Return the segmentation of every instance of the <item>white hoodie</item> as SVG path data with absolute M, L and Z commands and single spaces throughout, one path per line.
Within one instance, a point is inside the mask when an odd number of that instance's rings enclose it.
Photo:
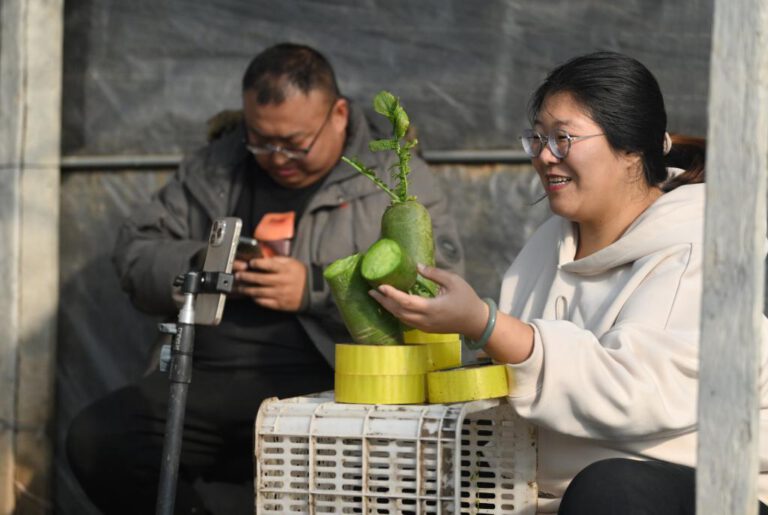
M 532 355 L 522 364 L 510 365 L 514 379 L 510 401 L 520 415 L 538 425 L 538 453 L 539 513 L 555 513 L 568 482 L 588 464 L 610 457 L 658 459 L 694 467 L 696 456 L 696 436 L 705 185 L 685 185 L 661 196 L 613 244 L 585 258 L 574 261 L 578 238 L 572 223 L 556 215 L 540 226 L 504 276 L 499 309 L 534 325 L 535 340 Z M 768 501 L 768 385 L 764 354 L 760 377 L 761 421 L 760 500 Z M 768 324 L 763 316 L 763 344 L 768 341 Z

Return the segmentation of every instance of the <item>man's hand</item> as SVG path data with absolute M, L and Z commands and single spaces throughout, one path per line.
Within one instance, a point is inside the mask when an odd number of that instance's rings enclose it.
M 233 265 L 233 271 L 235 278 L 233 293 L 251 298 L 258 305 L 266 308 L 283 311 L 294 312 L 300 310 L 306 284 L 307 270 L 303 263 L 291 257 L 277 256 L 268 258 L 256 258 L 249 261 L 236 260 Z

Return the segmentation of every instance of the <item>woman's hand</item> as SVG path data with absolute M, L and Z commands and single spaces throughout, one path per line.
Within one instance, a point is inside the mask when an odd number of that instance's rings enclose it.
M 459 333 L 477 341 L 484 331 L 489 319 L 488 306 L 460 276 L 449 272 L 430 267 L 419 266 L 420 274 L 441 286 L 440 293 L 436 298 L 428 299 L 406 293 L 386 285 L 370 291 L 370 295 L 374 298 L 386 309 L 403 322 L 422 331 L 434 333 Z M 534 332 L 532 327 L 516 318 L 498 312 L 496 324 L 483 351 L 498 363 L 519 363 L 525 361 L 532 353 L 534 342 Z
M 460 333 L 472 338 L 480 338 L 489 316 L 487 305 L 478 296 L 468 283 L 456 274 L 435 268 L 419 265 L 419 272 L 422 276 L 435 282 L 440 286 L 440 293 L 436 298 L 430 299 L 408 294 L 388 285 L 383 285 L 370 292 L 371 296 L 396 317 L 408 325 L 426 332 L 437 333 Z

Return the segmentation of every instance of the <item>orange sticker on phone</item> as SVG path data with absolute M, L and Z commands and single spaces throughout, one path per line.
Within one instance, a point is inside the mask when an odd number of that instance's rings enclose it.
M 294 211 L 279 213 L 266 213 L 262 218 L 254 231 L 254 238 L 258 240 L 264 257 L 271 257 L 277 255 L 286 256 L 290 254 L 290 242 L 294 235 L 295 213 Z

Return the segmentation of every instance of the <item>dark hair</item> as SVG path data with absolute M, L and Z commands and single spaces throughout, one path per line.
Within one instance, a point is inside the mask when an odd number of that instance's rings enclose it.
M 555 68 L 533 94 L 529 106 L 529 116 L 532 124 L 547 97 L 557 93 L 568 93 L 584 106 L 590 116 L 602 129 L 610 146 L 614 149 L 640 154 L 643 166 L 643 175 L 648 186 L 661 186 L 668 178 L 664 153 L 664 142 L 667 120 L 662 93 L 654 76 L 642 63 L 628 56 L 613 52 L 597 52 L 574 58 Z M 696 174 L 697 182 L 703 182 L 703 156 L 700 173 Z M 687 183 L 678 181 L 675 186 Z
M 665 158 L 665 162 L 667 166 L 685 170 L 684 172 L 666 181 L 662 186 L 663 191 L 671 191 L 679 185 L 700 183 L 704 182 L 704 173 L 706 154 L 706 141 L 704 138 L 680 134 L 671 134 L 672 145 L 669 153 Z
M 255 56 L 247 68 L 242 81 L 242 90 L 255 90 L 258 104 L 282 103 L 285 99 L 289 89 L 294 88 L 306 94 L 313 90 L 324 90 L 331 99 L 338 98 L 340 94 L 333 69 L 327 59 L 318 51 L 308 46 L 290 43 L 281 43 L 268 48 Z

